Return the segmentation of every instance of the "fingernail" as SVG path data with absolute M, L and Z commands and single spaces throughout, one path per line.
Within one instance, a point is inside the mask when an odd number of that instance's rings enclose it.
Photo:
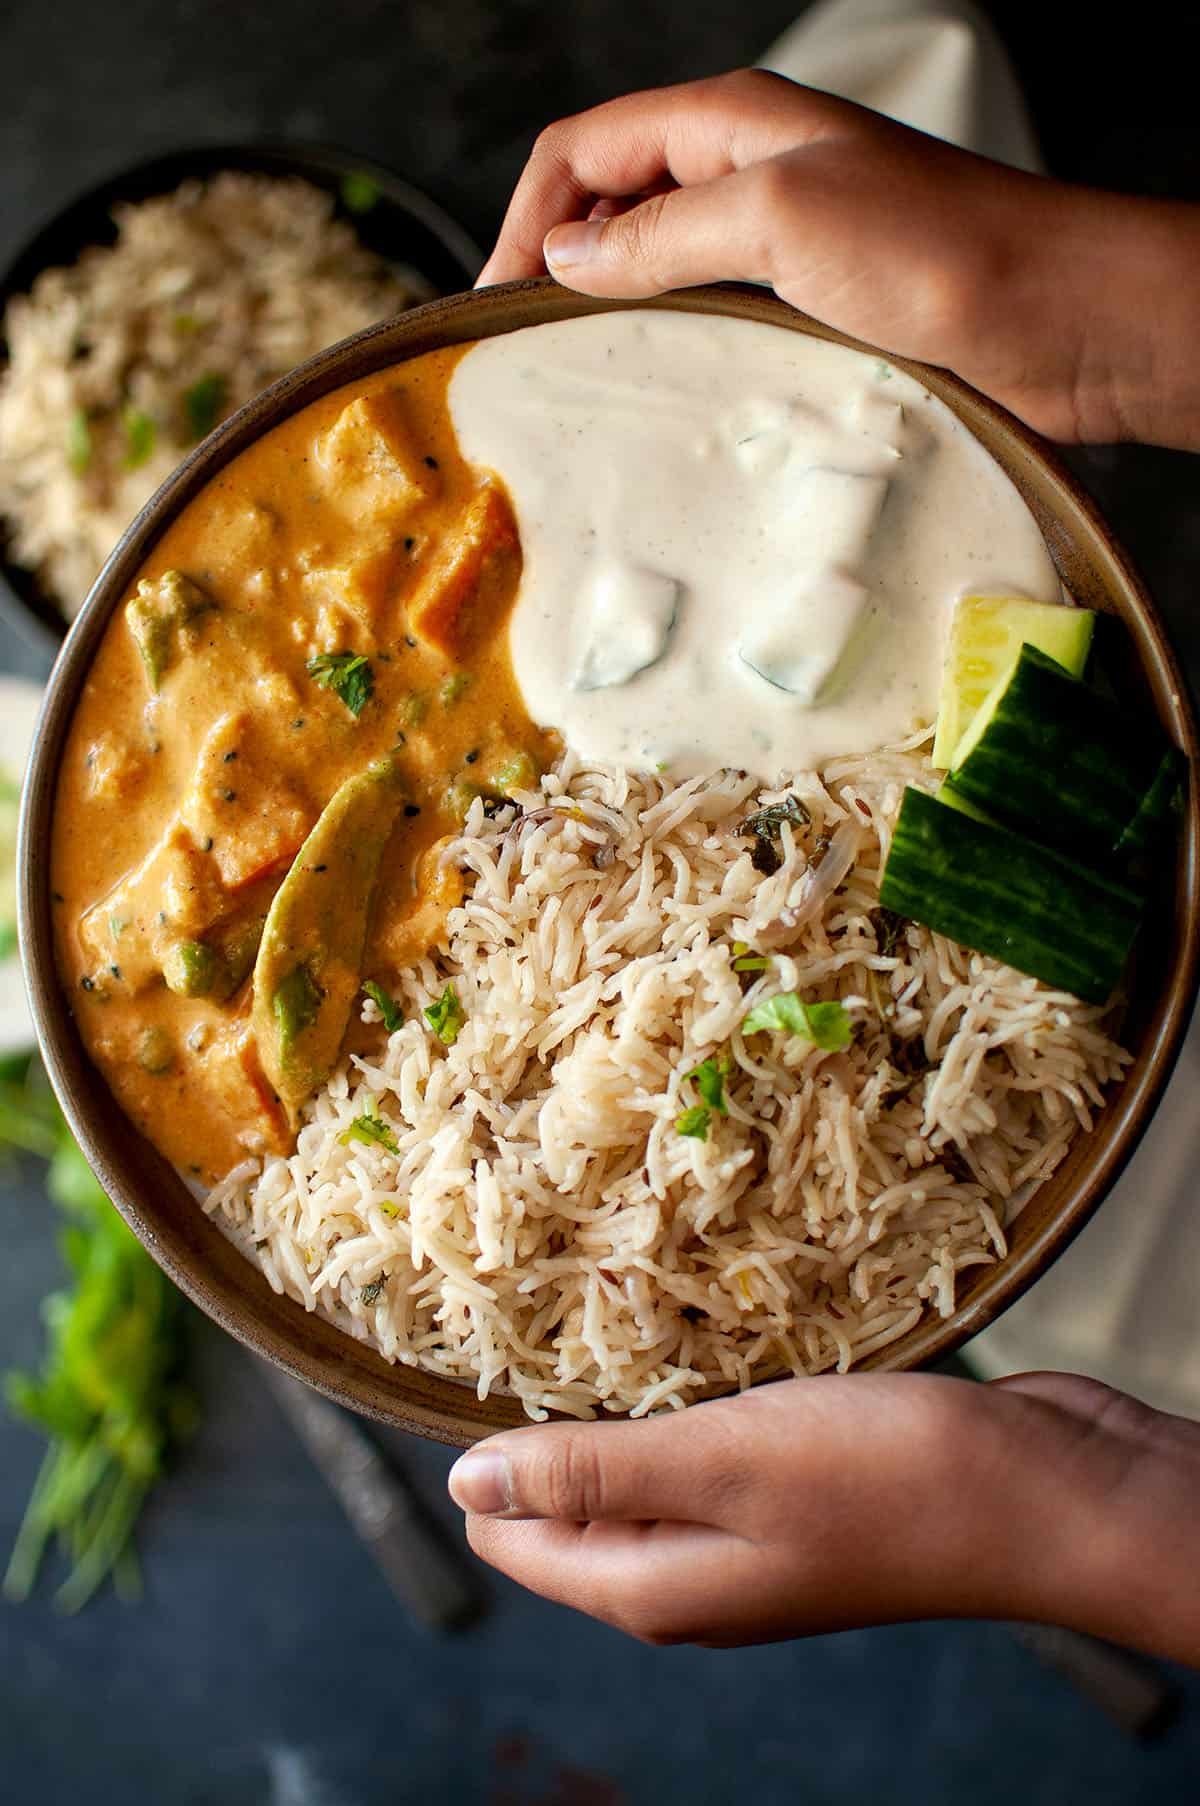
M 550 269 L 580 266 L 599 259 L 602 251 L 602 221 L 589 222 L 577 221 L 563 224 L 553 229 L 544 240 L 543 255 Z
M 456 1462 L 449 1475 L 448 1486 L 452 1498 L 463 1510 L 482 1515 L 501 1515 L 512 1508 L 511 1472 L 508 1461 L 501 1452 L 483 1448 L 467 1452 Z

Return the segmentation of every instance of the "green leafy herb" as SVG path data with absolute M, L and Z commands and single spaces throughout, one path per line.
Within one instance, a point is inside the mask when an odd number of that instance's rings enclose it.
M 91 461 L 93 446 L 89 420 L 86 410 L 77 407 L 69 418 L 66 431 L 66 450 L 69 465 L 74 474 L 81 475 L 86 471 Z
M 156 423 L 154 417 L 142 410 L 129 406 L 122 411 L 121 420 L 126 442 L 126 452 L 123 462 L 125 469 L 134 469 L 146 463 L 153 453 L 156 439 Z
M 453 984 L 447 983 L 441 996 L 435 1004 L 425 1009 L 424 1014 L 438 1038 L 447 1046 L 453 1045 L 466 1021 L 466 1013 Z
M 0 921 L 0 961 L 8 959 L 16 950 L 18 938 L 15 924 L 9 921 Z
M 728 1115 L 728 1108 L 724 1094 L 724 1081 L 733 1073 L 733 1060 L 727 1049 L 708 1057 L 687 1075 L 696 1085 L 704 1104 L 724 1115 Z
M 701 1104 L 687 1109 L 676 1118 L 675 1127 L 678 1133 L 683 1136 L 707 1141 L 709 1132 L 710 1110 L 707 1105 Z
M 763 1032 L 782 1032 L 796 1035 L 827 1051 L 841 1050 L 848 1046 L 852 1035 L 852 1021 L 842 1003 L 834 1001 L 805 1004 L 796 992 L 783 992 L 756 1005 L 742 1022 L 742 1033 L 747 1035 Z
M 740 972 L 753 972 L 765 970 L 768 964 L 767 956 L 754 954 L 747 943 L 738 941 L 733 943 L 733 970 Z
M 226 378 L 218 372 L 209 372 L 183 393 L 183 402 L 190 438 L 193 443 L 207 436 L 217 424 L 225 408 L 227 389 Z
M 368 1307 L 377 1303 L 385 1288 L 386 1282 L 385 1277 L 380 1277 L 361 1288 L 359 1295 L 359 1302 Z
M 380 1012 L 386 1032 L 392 1034 L 403 1025 L 404 1018 L 403 1013 L 388 992 L 375 981 L 367 979 L 362 986 L 366 994 L 376 1005 Z
M 340 1144 L 347 1145 L 353 1140 L 380 1145 L 397 1156 L 400 1151 L 394 1132 L 378 1113 L 377 1105 L 372 1101 L 366 1112 L 355 1118 L 339 1138 Z
M 36 1066 L 25 1060 L 23 1073 L 8 1063 L 0 1080 L 0 1151 L 19 1150 L 49 1159 L 48 1190 L 63 1214 L 62 1250 L 70 1283 L 45 1303 L 48 1346 L 40 1373 L 10 1373 L 5 1387 L 10 1408 L 48 1436 L 48 1448 L 4 1578 L 4 1592 L 12 1600 L 27 1599 L 55 1542 L 71 1565 L 55 1601 L 66 1613 L 78 1610 L 110 1575 L 123 1596 L 136 1596 L 139 1575 L 132 1533 L 147 1497 L 161 1476 L 171 1451 L 195 1419 L 195 1400 L 180 1379 L 184 1302 L 115 1212 L 75 1144 Z
M 366 656 L 350 652 L 318 654 L 307 662 L 306 671 L 321 687 L 332 690 L 355 717 L 359 716 L 374 691 L 374 672 Z
M 347 210 L 357 215 L 362 215 L 372 210 L 381 198 L 381 191 L 377 182 L 366 171 L 352 170 L 343 177 L 340 187 L 341 200 Z

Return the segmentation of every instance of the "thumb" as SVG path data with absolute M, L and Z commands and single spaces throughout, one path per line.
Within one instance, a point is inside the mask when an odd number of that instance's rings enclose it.
M 448 1483 L 452 1499 L 469 1513 L 496 1517 L 556 1519 L 573 1523 L 606 1519 L 637 1521 L 660 1519 L 714 1523 L 711 1513 L 724 1490 L 721 1477 L 729 1472 L 728 1435 L 715 1401 L 664 1417 L 615 1423 L 555 1424 L 494 1435 L 461 1457 L 451 1471 Z
M 771 262 L 769 232 L 757 226 L 767 214 L 763 196 L 774 187 L 768 162 L 732 172 L 706 183 L 656 193 L 615 214 L 568 222 L 553 228 L 544 239 L 543 252 L 548 270 L 560 283 L 580 292 L 621 299 L 639 298 L 718 280 L 768 281 Z

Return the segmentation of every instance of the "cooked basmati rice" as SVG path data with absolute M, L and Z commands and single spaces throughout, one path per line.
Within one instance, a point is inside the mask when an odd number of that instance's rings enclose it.
M 72 268 L 46 270 L 4 313 L 10 367 L 0 378 L 0 509 L 12 529 L 11 557 L 37 572 L 68 614 L 75 614 L 121 533 L 198 437 L 197 424 L 214 424 L 291 368 L 341 338 L 429 296 L 431 288 L 416 272 L 401 276 L 361 246 L 350 223 L 333 218 L 333 197 L 302 181 L 224 171 L 205 184 L 189 181 L 174 193 L 116 208 L 117 243 L 86 250 Z M 190 418 L 187 394 L 215 377 L 223 387 L 208 392 L 209 423 Z
M 771 1373 L 840 1370 L 908 1332 L 927 1311 L 952 1313 L 958 1274 L 1005 1256 L 1005 1222 L 1019 1193 L 1054 1170 L 1128 1060 L 1103 1030 L 1103 1011 L 878 910 L 878 880 L 905 783 L 931 784 L 929 760 L 913 744 L 801 774 L 774 791 L 733 770 L 683 782 L 566 760 L 532 793 L 489 820 L 479 800 L 445 856 L 474 878 L 440 949 L 407 974 L 398 993 L 406 1018 L 374 1057 L 355 1056 L 310 1107 L 293 1156 L 245 1163 L 209 1196 L 208 1205 L 257 1256 L 272 1286 L 374 1343 L 387 1358 L 519 1397 L 530 1417 L 684 1406 L 712 1385 L 742 1387 Z M 780 990 L 842 1002 L 856 1028 L 848 1050 L 828 1053 L 795 1036 L 739 1032 L 749 1008 Z M 789 931 L 784 912 L 801 908 L 827 839 L 843 823 L 859 840 L 851 871 L 815 919 Z M 762 876 L 739 827 L 750 812 L 791 795 L 806 805 L 811 825 L 780 828 L 781 867 Z M 706 1141 L 679 1133 L 675 1122 L 698 1097 L 689 1073 L 722 1047 L 732 1054 L 726 1116 L 713 1112 Z M 457 1040 L 444 1048 L 424 1017 L 451 981 L 467 1016 Z M 345 1137 L 351 1122 L 370 1109 L 388 1124 L 395 1148 Z M 783 942 L 761 974 L 735 971 L 735 946 Z

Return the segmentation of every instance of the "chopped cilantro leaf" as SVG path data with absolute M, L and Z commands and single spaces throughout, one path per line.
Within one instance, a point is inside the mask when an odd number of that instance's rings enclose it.
M 348 1145 L 353 1140 L 380 1145 L 393 1154 L 399 1154 L 399 1145 L 392 1130 L 378 1113 L 377 1105 L 372 1101 L 365 1113 L 355 1118 L 338 1139 L 341 1144 Z
M 675 1127 L 679 1135 L 706 1141 L 708 1138 L 710 1111 L 707 1105 L 701 1104 L 688 1108 L 675 1119 Z
M 377 182 L 365 171 L 351 170 L 343 177 L 340 187 L 341 202 L 349 212 L 359 215 L 365 214 L 373 209 L 381 198 L 381 191 Z
M 217 424 L 225 407 L 227 390 L 225 377 L 216 371 L 203 376 L 185 392 L 182 398 L 191 442 L 196 442 L 207 436 Z
M 403 1013 L 388 992 L 375 981 L 367 979 L 363 985 L 363 990 L 379 1009 L 385 1029 L 390 1035 L 402 1026 L 404 1019 Z
M 380 1277 L 361 1288 L 359 1295 L 359 1302 L 366 1306 L 375 1305 L 385 1289 L 386 1281 L 384 1277 Z
M 307 661 L 306 671 L 321 687 L 332 690 L 355 717 L 359 716 L 374 691 L 374 676 L 372 666 L 365 656 L 351 652 L 321 653 Z
M 736 941 L 731 945 L 734 956 L 733 969 L 739 972 L 751 972 L 765 970 L 769 962 L 766 956 L 755 954 L 748 944 L 742 941 Z
M 18 937 L 15 924 L 9 921 L 0 921 L 0 961 L 8 959 L 16 950 Z
M 797 1035 L 828 1052 L 848 1047 L 852 1033 L 851 1019 L 841 1002 L 830 1001 L 805 1004 L 795 992 L 783 992 L 756 1005 L 742 1022 L 742 1033 L 747 1035 L 763 1032 L 782 1032 Z
M 423 1011 L 437 1037 L 447 1046 L 453 1045 L 466 1021 L 466 1013 L 453 984 L 448 983 L 437 1002 Z
M 66 433 L 66 449 L 69 466 L 74 474 L 81 475 L 88 469 L 92 454 L 92 438 L 88 416 L 84 408 L 76 408 L 68 419 Z
M 724 1081 L 732 1072 L 733 1063 L 728 1051 L 724 1050 L 718 1054 L 707 1058 L 687 1075 L 696 1085 L 704 1104 L 724 1115 L 728 1115 L 728 1108 L 724 1095 Z
M 125 469 L 134 469 L 147 462 L 154 450 L 157 429 L 154 417 L 142 410 L 129 406 L 122 411 L 121 420 L 126 442 L 126 452 L 123 462 Z

